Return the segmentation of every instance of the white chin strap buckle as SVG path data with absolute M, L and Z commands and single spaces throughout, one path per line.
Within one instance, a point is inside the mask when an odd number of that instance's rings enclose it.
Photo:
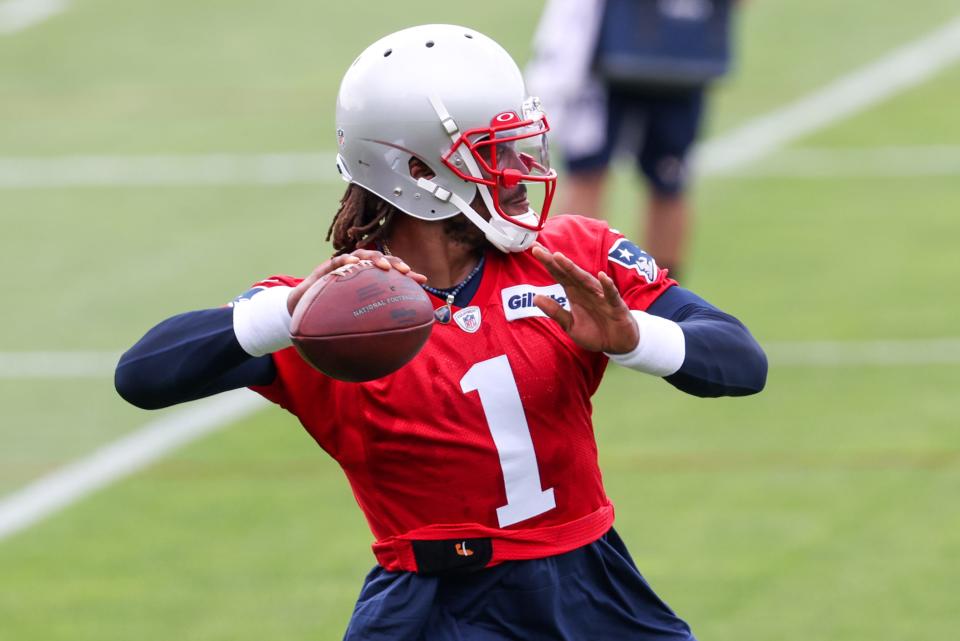
M 428 179 L 422 178 L 418 178 L 417 183 L 418 187 L 429 193 L 438 199 L 444 202 L 448 202 L 452 196 L 451 192 L 441 187 Z

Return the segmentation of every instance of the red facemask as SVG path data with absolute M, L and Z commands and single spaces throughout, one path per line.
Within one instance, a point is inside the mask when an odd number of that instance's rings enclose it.
M 443 163 L 461 179 L 489 187 L 497 215 L 517 226 L 533 231 L 542 230 L 556 189 L 557 174 L 550 167 L 546 135 L 550 127 L 542 112 L 536 111 L 534 117 L 524 120 L 514 112 L 504 112 L 495 116 L 488 127 L 476 128 L 463 132 L 442 158 Z M 530 205 L 529 189 L 543 188 L 542 205 L 535 223 L 517 218 L 535 211 Z M 464 171 L 461 146 L 467 148 L 481 170 L 482 177 Z

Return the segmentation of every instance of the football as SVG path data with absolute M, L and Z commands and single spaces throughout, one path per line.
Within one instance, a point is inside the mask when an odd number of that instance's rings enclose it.
M 431 301 L 418 283 L 394 269 L 386 271 L 375 266 L 371 261 L 364 260 L 357 263 L 343 266 L 322 278 L 305 293 L 292 314 L 291 337 L 295 347 L 304 360 L 321 372 L 335 379 L 351 382 L 363 382 L 383 377 L 397 370 L 415 357 L 429 337 L 434 321 L 434 310 Z

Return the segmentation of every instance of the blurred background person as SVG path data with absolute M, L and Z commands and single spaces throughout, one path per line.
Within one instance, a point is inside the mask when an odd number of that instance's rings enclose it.
M 564 155 L 567 174 L 561 196 L 561 212 L 604 217 L 604 196 L 611 160 L 620 155 L 632 157 L 647 184 L 645 247 L 675 278 L 683 265 L 692 214 L 687 192 L 690 179 L 689 154 L 701 128 L 707 92 L 711 82 L 725 74 L 729 68 L 731 6 L 737 0 L 548 0 L 534 39 L 534 57 L 526 72 L 532 93 L 541 95 L 555 115 L 552 126 Z

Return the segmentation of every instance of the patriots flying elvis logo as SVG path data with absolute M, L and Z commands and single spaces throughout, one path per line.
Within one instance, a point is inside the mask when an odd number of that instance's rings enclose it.
M 253 296 L 268 288 L 264 286 L 256 286 L 239 295 L 230 302 L 227 306 L 232 307 L 238 303 L 242 301 L 250 300 Z
M 653 283 L 656 279 L 659 271 L 654 258 L 641 249 L 627 238 L 620 238 L 613 244 L 608 253 L 609 261 L 628 269 L 634 269 L 639 275 L 643 276 L 648 283 Z

